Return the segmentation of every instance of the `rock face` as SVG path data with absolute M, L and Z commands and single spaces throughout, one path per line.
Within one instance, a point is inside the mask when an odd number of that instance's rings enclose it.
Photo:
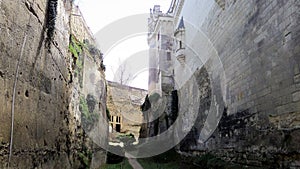
M 91 54 L 88 50 L 79 54 L 84 61 L 78 65 L 79 51 L 69 49 L 72 42 L 71 38 L 75 33 L 71 30 L 72 24 L 70 20 L 71 1 L 54 0 L 42 1 L 32 1 L 24 0 L 20 1 L 0 1 L 0 48 L 0 117 L 0 168 L 7 168 L 10 154 L 11 154 L 10 168 L 78 168 L 91 165 L 90 159 L 94 156 L 100 157 L 97 153 L 92 154 L 92 150 L 97 147 L 87 137 L 88 132 L 83 131 L 82 114 L 79 110 L 80 104 L 72 101 L 80 99 L 79 94 L 86 100 L 95 97 L 95 113 L 99 114 L 98 119 L 106 118 L 105 108 L 106 96 L 105 81 L 101 67 L 101 59 L 100 54 Z M 100 83 L 96 91 L 86 91 L 89 78 L 83 78 L 81 88 L 78 82 L 78 73 L 84 77 L 89 76 L 91 71 L 96 77 L 92 79 Z M 101 142 L 106 142 L 108 128 L 101 128 Z M 90 60 L 90 64 L 94 66 L 92 70 L 87 70 L 85 65 L 89 62 L 84 60 Z M 11 152 L 9 148 L 11 136 L 13 130 L 13 139 Z M 11 129 L 12 112 L 14 108 L 14 115 L 13 119 L 14 125 Z M 105 152 L 100 149 L 102 155 L 100 159 L 105 160 Z M 91 55 L 91 59 L 87 59 L 86 55 Z M 100 165 L 92 162 L 95 167 Z M 74 25 L 73 30 L 78 28 Z M 91 97 L 87 96 L 92 92 Z
M 118 132 L 128 134 L 133 134 L 135 138 L 138 138 L 139 136 L 140 125 L 143 123 L 143 119 L 142 112 L 140 109 L 140 107 L 146 95 L 147 91 L 143 89 L 136 88 L 109 81 L 108 84 L 108 94 L 107 107 L 109 112 L 110 118 L 110 123 L 112 130 L 112 136 L 116 131 Z
M 191 0 L 187 1 L 181 0 L 173 0 L 168 14 L 158 14 L 160 19 L 152 20 L 149 25 L 150 52 L 153 47 L 152 58 L 156 63 L 158 58 L 168 58 L 167 54 L 162 54 L 162 49 L 152 45 L 160 41 L 160 38 L 152 38 L 156 35 L 162 36 L 159 31 L 171 29 L 170 27 L 164 28 L 161 20 L 167 16 L 172 17 L 174 38 L 172 48 L 172 58 L 176 59 L 165 70 L 174 70 L 174 82 L 169 83 L 178 93 L 179 113 L 184 118 L 178 118 L 178 129 L 175 134 L 182 132 L 188 133 L 184 140 L 177 146 L 178 150 L 190 153 L 205 152 L 210 152 L 228 161 L 245 165 L 269 168 L 276 168 L 299 167 L 300 156 L 299 137 L 300 102 L 299 97 L 300 83 L 299 78 L 300 74 L 299 55 L 300 51 L 299 38 L 299 1 L 289 0 L 284 3 L 278 0 L 270 1 L 245 1 L 209 0 L 203 1 Z M 165 82 L 149 77 L 152 89 L 162 89 L 162 94 L 170 89 L 164 90 Z M 148 125 L 148 135 L 156 131 Z M 156 126 L 166 128 L 164 123 L 158 122 Z M 159 75 L 164 73 L 155 72 Z M 156 27 L 155 31 L 151 30 Z

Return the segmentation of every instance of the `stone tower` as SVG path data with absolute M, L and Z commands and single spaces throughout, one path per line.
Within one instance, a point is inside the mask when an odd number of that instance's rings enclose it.
M 173 77 L 174 69 L 173 65 L 174 61 L 172 49 L 173 49 L 173 17 L 167 14 L 163 14 L 160 10 L 160 6 L 155 4 L 154 9 L 150 11 L 150 17 L 148 20 L 148 24 L 149 32 L 148 36 L 149 52 L 149 87 L 148 85 L 149 94 L 157 93 L 162 95 L 162 92 L 169 92 L 173 89 L 174 83 Z

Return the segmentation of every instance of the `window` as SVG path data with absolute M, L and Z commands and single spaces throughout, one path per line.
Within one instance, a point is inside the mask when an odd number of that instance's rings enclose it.
M 121 122 L 121 117 L 117 116 L 116 118 L 116 122 L 119 123 Z
M 167 52 L 167 60 L 170 61 L 171 59 L 171 52 Z

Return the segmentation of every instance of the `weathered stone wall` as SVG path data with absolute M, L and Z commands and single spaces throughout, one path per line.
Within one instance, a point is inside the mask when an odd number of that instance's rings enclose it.
M 93 147 L 87 137 L 82 130 L 81 122 L 76 122 L 77 119 L 70 105 L 74 88 L 74 64 L 76 61 L 69 51 L 70 25 L 70 10 L 71 6 L 70 1 L 54 0 L 43 1 L 39 0 L 32 1 L 26 0 L 19 1 L 0 1 L 0 45 L 1 49 L 0 54 L 0 125 L 0 168 L 6 168 L 8 164 L 10 135 L 11 131 L 11 116 L 14 85 L 15 78 L 18 76 L 16 87 L 13 137 L 12 152 L 10 167 L 15 168 L 79 168 L 85 166 L 86 160 Z M 19 70 L 16 75 L 16 69 L 19 62 Z M 104 82 L 104 76 L 99 76 Z M 104 105 L 106 101 L 100 98 Z M 105 139 L 105 133 L 101 133 Z M 105 84 L 101 89 L 105 88 Z
M 74 131 L 74 139 L 81 141 L 87 149 L 84 153 L 85 157 L 90 160 L 89 163 L 89 167 L 93 168 L 97 168 L 106 162 L 106 151 L 102 150 L 107 147 L 108 131 L 108 121 L 106 111 L 106 82 L 104 73 L 101 67 L 102 63 L 102 53 L 92 44 L 86 44 L 81 42 L 73 36 L 69 46 L 76 46 L 80 48 L 79 52 L 72 53 L 73 62 L 72 90 L 70 105 L 71 110 L 70 111 L 72 117 L 74 117 L 73 124 L 71 125 L 71 131 Z M 79 149 L 79 151 L 83 149 Z
M 199 1 L 193 0 L 185 2 L 179 15 L 185 18 L 186 32 L 186 45 L 193 49 L 198 58 L 194 59 L 193 54 L 187 54 L 186 68 L 182 68 L 179 64 L 175 69 L 175 79 L 184 81 L 179 89 L 180 112 L 190 104 L 186 97 L 195 97 L 199 111 L 198 119 L 192 130 L 180 147 L 181 151 L 211 151 L 229 161 L 247 165 L 281 168 L 299 166 L 299 129 L 300 106 L 299 93 L 299 54 L 300 50 L 299 39 L 299 14 L 295 11 L 299 11 L 299 2 L 294 0 L 284 1 L 224 1 L 224 4 L 219 1 Z M 219 113 L 223 114 L 215 132 L 203 144 L 202 130 L 213 99 L 219 99 L 218 104 L 224 104 L 224 111 Z M 198 73 L 197 67 L 201 66 L 209 72 L 209 87 L 203 87 L 202 84 L 196 83 L 191 80 L 181 80 L 186 77 L 180 75 L 181 69 L 187 69 L 192 72 L 191 76 L 197 80 L 205 77 L 202 73 Z M 222 76 L 214 77 L 214 62 L 206 59 L 217 54 L 225 73 L 225 81 Z M 200 100 L 195 95 L 194 85 L 200 86 L 199 91 Z M 183 126 L 188 126 L 191 118 L 183 121 Z M 202 96 L 206 96 L 207 101 L 201 99 Z M 208 103 L 203 107 L 203 100 Z M 212 46 L 216 51 L 211 50 Z M 200 56 L 201 60 L 196 61 Z M 209 41 L 209 45 L 204 44 Z M 215 129 L 212 124 L 211 129 Z
M 183 118 L 178 120 L 177 133 L 190 131 L 178 147 L 178 151 L 184 151 L 189 153 L 210 152 L 231 162 L 246 165 L 267 168 L 276 168 L 299 167 L 300 155 L 299 139 L 300 98 L 299 100 L 300 83 L 299 79 L 300 67 L 299 23 L 300 19 L 299 13 L 300 5 L 299 1 L 293 0 L 282 1 L 278 0 L 270 1 L 262 1 L 208 0 L 204 1 L 192 0 L 186 1 L 182 0 L 178 1 L 174 0 L 174 8 L 169 15 L 174 15 L 174 30 L 180 23 L 180 18 L 183 17 L 184 23 L 184 50 L 185 60 L 175 60 L 174 67 L 174 73 L 175 87 L 178 91 L 179 107 L 179 113 L 183 114 Z M 150 124 L 147 133 L 155 133 L 155 129 Z M 163 123 L 157 122 L 156 126 L 165 128 Z
M 144 98 L 145 98 L 147 91 L 143 89 L 136 88 L 124 85 L 114 82 L 108 82 L 108 96 L 107 105 L 110 116 L 114 116 L 115 117 L 117 116 L 121 118 L 121 128 L 120 132 L 122 133 L 129 134 L 133 134 L 135 138 L 138 138 L 139 136 L 140 125 L 143 123 L 143 119 L 142 112 L 140 109 L 140 105 L 142 104 Z M 110 120 L 111 124 L 115 124 L 116 120 L 117 119 Z M 116 132 L 115 130 L 115 126 L 113 126 L 113 128 L 112 133 Z
M 80 10 L 78 6 L 73 6 L 72 10 L 72 14 L 70 18 L 72 27 L 71 30 L 74 35 L 78 38 L 78 40 L 82 41 L 87 40 L 91 43 L 95 43 L 95 39 L 91 31 L 87 25 Z

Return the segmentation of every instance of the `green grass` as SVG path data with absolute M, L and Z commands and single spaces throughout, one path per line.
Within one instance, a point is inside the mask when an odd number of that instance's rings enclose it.
M 152 160 L 146 159 L 138 159 L 138 161 L 142 166 L 145 169 L 179 169 L 180 166 L 179 166 L 178 162 L 174 161 L 172 162 L 162 163 L 158 163 Z
M 133 169 L 131 165 L 129 164 L 128 159 L 124 159 L 124 161 L 120 163 L 116 164 L 106 164 L 103 166 L 99 168 L 101 169 Z
M 172 149 L 162 154 L 149 158 L 137 159 L 138 162 L 142 165 L 144 169 L 179 169 L 180 167 L 180 157 L 174 149 Z

